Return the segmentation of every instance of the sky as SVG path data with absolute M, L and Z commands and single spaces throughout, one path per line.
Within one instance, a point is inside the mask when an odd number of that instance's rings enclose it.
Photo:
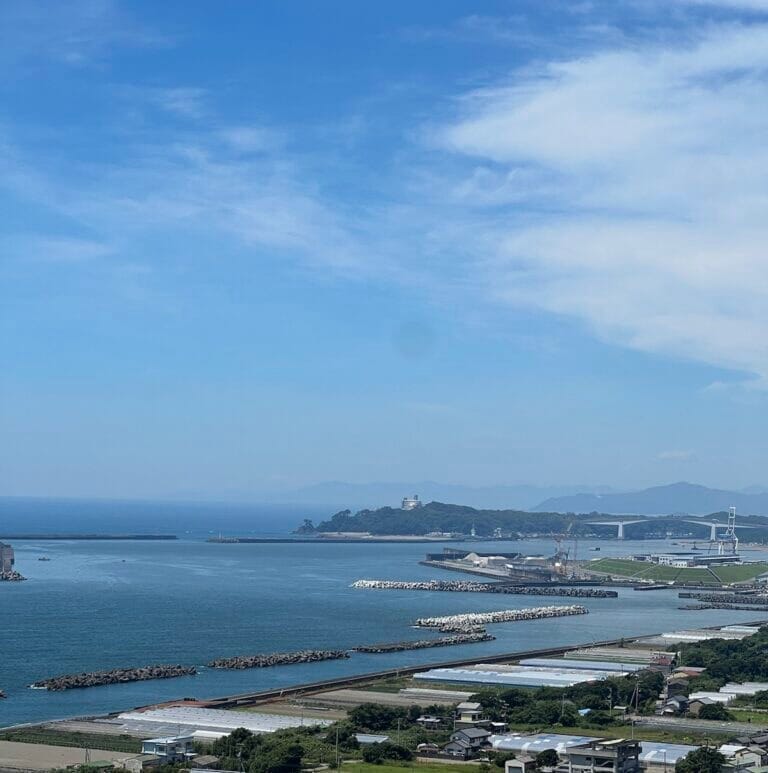
M 322 481 L 432 480 L 466 484 L 600 484 L 629 489 L 681 480 L 734 489 L 768 481 L 768 0 L 442 0 L 434 2 L 126 0 L 5 0 L 0 5 L 0 495 L 142 497 L 196 495 L 258 497 Z

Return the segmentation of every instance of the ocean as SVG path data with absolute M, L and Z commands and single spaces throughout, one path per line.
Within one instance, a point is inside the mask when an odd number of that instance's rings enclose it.
M 361 644 L 425 638 L 410 625 L 419 616 L 571 603 L 565 599 L 496 596 L 481 594 L 350 589 L 355 579 L 400 579 L 455 578 L 461 575 L 418 565 L 430 544 L 206 544 L 208 533 L 285 534 L 304 517 L 323 517 L 325 508 L 252 508 L 246 513 L 212 505 L 170 515 L 165 504 L 150 517 L 107 516 L 81 510 L 52 522 L 41 515 L 12 518 L 1 508 L 0 532 L 27 531 L 177 532 L 182 539 L 169 542 L 20 541 L 14 544 L 18 569 L 29 579 L 23 583 L 0 583 L 0 687 L 9 697 L 0 703 L 0 727 L 57 718 L 107 713 L 180 697 L 215 697 L 409 665 L 430 663 L 521 650 L 692 627 L 751 621 L 760 613 L 715 610 L 680 612 L 677 591 L 636 592 L 622 589 L 619 599 L 586 599 L 590 615 L 489 626 L 497 641 L 463 646 L 378 655 L 355 654 L 347 660 L 238 671 L 207 670 L 204 665 L 213 658 L 309 648 L 346 649 Z M 52 693 L 28 688 L 33 681 L 60 674 L 156 663 L 179 663 L 199 666 L 197 676 Z M 581 558 L 670 549 L 669 543 L 580 541 Z M 552 553 L 552 540 L 475 544 L 476 549 Z M 600 554 L 587 552 L 599 544 Z

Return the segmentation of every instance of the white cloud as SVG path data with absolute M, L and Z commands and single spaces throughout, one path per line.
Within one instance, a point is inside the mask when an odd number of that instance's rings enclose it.
M 745 371 L 768 380 L 768 192 L 764 183 L 768 174 L 768 113 L 761 108 L 768 99 L 768 26 L 724 26 L 689 44 L 621 49 L 549 64 L 538 71 L 514 74 L 508 83 L 467 94 L 461 101 L 461 117 L 434 131 L 438 144 L 473 161 L 471 172 L 455 186 L 477 185 L 479 169 L 512 182 L 520 173 L 517 201 L 495 220 L 493 232 L 484 234 L 482 260 L 475 263 L 494 298 L 583 320 L 599 337 L 628 346 Z

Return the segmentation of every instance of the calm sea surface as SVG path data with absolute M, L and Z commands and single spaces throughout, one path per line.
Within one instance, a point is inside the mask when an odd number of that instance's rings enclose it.
M 429 545 L 264 544 L 234 545 L 204 543 L 206 530 L 199 528 L 176 542 L 16 542 L 17 565 L 29 581 L 0 584 L 0 686 L 9 697 L 0 703 L 0 726 L 45 719 L 107 712 L 180 697 L 212 697 L 406 665 L 434 662 L 517 650 L 756 619 L 760 614 L 728 611 L 680 612 L 676 591 L 645 592 L 622 591 L 619 599 L 586 600 L 590 615 L 490 626 L 495 642 L 384 655 L 355 655 L 349 660 L 232 672 L 201 669 L 198 676 L 53 693 L 28 689 L 32 681 L 63 673 L 157 663 L 179 663 L 201 666 L 216 657 L 311 648 L 350 648 L 359 644 L 419 638 L 424 635 L 410 627 L 415 617 L 569 602 L 538 597 L 498 597 L 482 594 L 352 590 L 349 585 L 359 578 L 414 579 L 460 576 L 417 565 Z M 580 558 L 641 552 L 672 546 L 659 543 L 580 542 Z M 553 552 L 552 540 L 506 543 L 477 543 L 478 550 Z M 293 526 L 304 514 L 317 517 L 309 508 L 300 508 L 287 519 L 282 511 L 283 528 Z M 139 531 L 135 524 L 115 528 L 102 522 L 101 531 Z M 262 531 L 280 530 L 276 522 L 261 521 Z M 82 528 L 82 524 L 57 523 L 57 530 Z M 6 518 L 3 531 L 22 527 Z M 599 544 L 601 553 L 588 552 Z

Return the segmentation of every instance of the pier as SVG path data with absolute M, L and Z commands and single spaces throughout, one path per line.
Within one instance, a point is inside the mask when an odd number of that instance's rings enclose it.
M 513 622 L 568 616 L 588 614 L 589 610 L 585 607 L 580 605 L 571 605 L 569 606 L 553 606 L 522 609 L 503 610 L 484 613 L 468 613 L 428 618 L 420 618 L 415 621 L 414 625 L 418 627 L 435 628 L 447 632 L 454 631 L 463 632 L 469 627 L 496 623 Z
M 352 584 L 352 588 L 367 589 L 408 590 L 446 592 L 469 592 L 540 596 L 587 598 L 618 598 L 618 591 L 587 587 L 572 587 L 536 585 L 521 585 L 498 582 L 488 582 L 452 580 L 408 581 L 396 581 L 361 579 Z
M 30 686 L 35 689 L 45 689 L 51 691 L 57 691 L 156 679 L 166 679 L 197 674 L 197 668 L 178 665 L 154 665 L 144 667 L 120 669 L 65 675 L 43 680 L 34 683 Z

